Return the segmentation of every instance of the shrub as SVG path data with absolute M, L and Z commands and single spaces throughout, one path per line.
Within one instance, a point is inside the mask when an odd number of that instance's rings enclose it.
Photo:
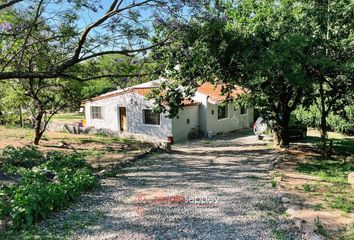
M 88 164 L 86 162 L 82 155 L 78 154 L 69 154 L 71 155 L 64 154 L 60 152 L 51 152 L 47 154 L 45 166 L 49 169 L 53 170 L 65 168 L 66 167 L 72 169 L 77 169 L 87 167 L 87 168 L 91 168 L 92 167 Z
M 38 220 L 48 217 L 53 212 L 68 206 L 72 202 L 76 200 L 82 193 L 91 189 L 95 186 L 96 180 L 90 167 L 80 155 L 76 154 L 64 154 L 56 152 L 52 152 L 46 155 L 43 154 L 36 149 L 30 150 L 26 148 L 9 148 L 5 153 L 7 167 L 17 168 L 16 173 L 20 176 L 20 181 L 18 185 L 0 188 L 0 215 L 2 219 L 7 218 L 11 218 L 12 222 L 12 227 L 15 229 L 23 228 L 31 225 Z M 45 171 L 51 171 L 56 176 L 52 179 L 48 178 Z M 21 161 L 20 156 L 25 156 Z M 35 163 L 34 159 L 40 160 Z M 31 154 L 23 154 L 29 152 Z
M 4 163 L 6 165 L 12 165 L 13 167 L 17 167 L 32 168 L 32 167 L 40 165 L 43 161 L 44 160 L 44 156 L 36 147 L 30 146 L 32 147 L 15 148 L 11 146 L 7 146 L 4 150 L 3 152 L 3 156 L 5 156 Z
M 349 105 L 345 107 L 343 111 L 339 114 L 330 113 L 327 118 L 327 122 L 329 130 L 346 134 L 354 134 L 354 106 Z M 320 127 L 320 122 L 321 116 L 320 112 L 317 107 L 313 105 L 307 109 L 300 107 L 294 111 L 296 118 L 310 127 L 316 127 L 316 128 Z

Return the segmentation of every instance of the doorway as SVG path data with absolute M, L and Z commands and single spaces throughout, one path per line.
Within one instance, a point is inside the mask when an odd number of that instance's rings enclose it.
M 120 122 L 119 120 L 120 126 L 120 130 L 121 132 L 125 132 L 126 130 L 127 125 L 126 116 L 126 107 L 119 107 L 119 116 Z

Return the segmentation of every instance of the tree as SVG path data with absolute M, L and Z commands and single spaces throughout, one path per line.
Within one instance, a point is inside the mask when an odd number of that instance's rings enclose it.
M 35 1 L 27 0 L 21 4 L 6 8 L 2 14 L 13 16 L 1 22 L 0 30 L 1 37 L 0 46 L 2 50 L 0 60 L 0 79 L 57 78 L 83 80 L 101 77 L 96 75 L 84 79 L 80 79 L 75 69 L 76 65 L 101 56 L 115 54 L 124 55 L 128 57 L 137 57 L 145 55 L 149 50 L 165 43 L 169 37 L 153 43 L 149 41 L 152 33 L 151 26 L 162 22 L 170 22 L 183 19 L 183 10 L 189 1 L 146 0 L 136 1 L 111 0 L 109 4 L 105 1 L 97 0 L 93 1 L 83 0 L 68 1 L 44 0 Z M 36 57 L 37 53 L 32 51 L 33 47 L 39 45 L 53 46 L 56 52 L 61 52 L 61 59 L 51 58 L 44 64 L 42 69 L 27 70 L 28 60 L 35 64 L 32 57 Z M 41 37 L 37 38 L 38 28 L 41 28 Z M 114 77 L 120 78 L 122 73 L 116 73 Z M 87 15 L 85 11 L 93 15 L 92 19 Z M 87 21 L 91 21 L 86 25 L 82 24 Z M 134 77 L 135 72 L 128 75 Z
M 16 91 L 18 97 L 23 97 L 27 103 L 27 111 L 30 112 L 35 131 L 35 136 L 33 141 L 34 145 L 38 145 L 52 117 L 60 111 L 66 108 L 76 106 L 78 108 L 81 102 L 76 93 L 80 91 L 81 85 L 79 82 L 75 81 L 52 79 L 31 78 L 29 79 L 14 80 L 10 82 L 6 82 L 4 86 L 10 87 Z
M 61 0 L 41 0 L 37 1 L 23 0 L 21 4 L 13 1 L 5 6 L 0 15 L 0 80 L 4 80 L 16 90 L 19 95 L 26 97 L 31 104 L 30 108 L 34 116 L 35 136 L 34 143 L 38 144 L 52 116 L 62 109 L 74 104 L 78 104 L 85 94 L 90 97 L 90 93 L 84 92 L 82 85 L 91 80 L 108 79 L 113 82 L 112 87 L 116 85 L 129 85 L 128 79 L 135 81 L 139 78 L 151 74 L 145 72 L 145 60 L 149 50 L 166 42 L 168 38 L 157 42 L 150 42 L 153 25 L 176 21 L 183 16 L 183 10 L 189 3 L 185 1 L 145 0 L 138 1 L 134 0 L 128 1 L 116 0 L 106 1 L 94 0 L 96 1 L 80 0 L 69 1 Z M 124 63 L 113 62 L 113 67 L 111 61 L 119 58 L 124 58 Z M 84 82 L 81 86 L 78 82 Z
M 24 1 L 22 0 L 12 0 L 5 2 L 1 1 L 0 6 L 0 10 L 4 9 L 11 6 L 15 4 Z
M 24 97 L 21 97 L 24 95 L 17 95 L 19 94 L 7 85 L 0 82 L 0 111 L 2 116 L 1 117 L 1 122 L 0 124 L 13 126 L 18 125 L 22 127 L 26 124 L 25 123 L 26 114 L 23 110 L 27 108 L 27 104 Z
M 280 141 L 277 143 L 282 146 L 288 146 L 289 142 L 288 133 L 290 114 L 300 103 L 305 103 L 313 88 L 313 82 L 307 70 L 307 54 L 310 44 L 308 37 L 310 29 L 300 21 L 298 17 L 300 7 L 294 1 L 256 1 L 249 0 L 235 3 L 216 1 L 205 12 L 204 17 L 191 20 L 189 26 L 176 34 L 172 44 L 153 50 L 155 59 L 161 63 L 161 73 L 168 77 L 176 79 L 187 91 L 187 96 L 190 96 L 198 85 L 205 81 L 224 84 L 224 93 L 227 94 L 231 92 L 235 84 L 248 88 L 251 92 L 248 98 L 252 103 L 262 107 L 276 121 L 275 130 Z M 177 94 L 181 88 L 171 89 L 171 85 L 165 85 L 169 90 L 177 93 L 166 96 L 170 98 L 177 95 L 180 100 L 181 94 Z M 162 29 L 158 32 L 162 37 L 166 33 Z M 168 103 L 171 99 L 167 99 Z
M 348 0 L 325 0 L 327 1 L 318 0 L 316 1 L 304 1 L 302 6 L 307 20 L 310 24 L 312 32 L 309 36 L 312 40 L 312 45 L 308 54 L 309 58 L 313 57 L 309 63 L 309 73 L 316 82 L 316 90 L 314 96 L 314 102 L 321 114 L 320 123 L 322 150 L 324 157 L 327 158 L 327 119 L 330 114 L 344 111 L 344 107 L 352 102 L 354 91 L 354 36 L 352 31 L 354 28 L 354 5 L 352 1 Z

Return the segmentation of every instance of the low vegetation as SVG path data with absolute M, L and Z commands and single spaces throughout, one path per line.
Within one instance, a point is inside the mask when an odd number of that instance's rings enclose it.
M 7 230 L 15 230 L 27 228 L 31 226 L 39 220 L 46 218 L 54 212 L 69 206 L 74 201 L 84 192 L 92 189 L 96 183 L 91 167 L 80 154 L 67 154 L 59 152 L 52 152 L 44 153 L 33 147 L 24 147 L 20 148 L 8 147 L 2 152 L 3 162 L 0 170 L 7 176 L 11 176 L 17 180 L 17 184 L 5 185 L 0 188 L 0 216 L 2 220 L 6 225 Z
M 121 159 L 127 157 L 131 157 L 141 153 L 151 148 L 153 144 L 138 141 L 132 138 L 127 138 L 107 136 L 102 134 L 89 135 L 83 134 L 73 134 L 62 132 L 51 132 L 47 131 L 44 135 L 42 143 L 38 148 L 39 150 L 44 152 L 57 151 L 68 153 L 76 153 L 81 154 L 90 165 L 96 169 L 104 168 L 108 164 L 115 163 Z M 20 128 L 8 128 L 0 125 L 0 149 L 5 148 L 7 145 L 11 145 L 15 147 L 20 147 L 30 145 L 33 137 L 33 133 L 30 129 Z

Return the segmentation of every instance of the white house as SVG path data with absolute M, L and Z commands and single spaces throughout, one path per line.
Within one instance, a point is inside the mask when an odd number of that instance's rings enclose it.
M 204 83 L 198 88 L 192 102 L 188 100 L 183 101 L 183 109 L 180 109 L 177 117 L 170 119 L 164 114 L 156 114 L 151 111 L 153 104 L 153 100 L 147 100 L 146 95 L 154 88 L 158 87 L 162 79 L 138 85 L 126 89 L 113 91 L 99 96 L 85 102 L 85 111 L 86 125 L 98 129 L 108 129 L 124 136 L 132 135 L 138 137 L 153 140 L 166 141 L 172 137 L 175 142 L 185 141 L 192 129 L 201 129 L 207 136 L 233 131 L 238 129 L 250 127 L 253 121 L 253 108 L 237 108 L 231 103 L 223 104 L 226 97 L 221 95 L 221 85 L 215 87 L 209 83 Z M 238 86 L 231 95 L 234 99 L 245 91 Z

